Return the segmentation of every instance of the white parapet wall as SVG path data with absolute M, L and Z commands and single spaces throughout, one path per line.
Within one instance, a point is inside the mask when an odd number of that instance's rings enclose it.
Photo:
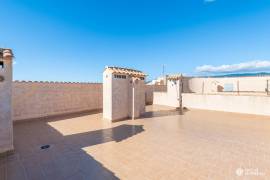
M 270 76 L 256 76 L 252 77 L 211 77 L 207 78 L 199 77 L 185 77 L 184 80 L 184 92 L 197 93 L 204 93 L 206 94 L 217 93 L 220 86 L 220 90 L 227 91 L 231 91 L 238 92 L 236 91 L 245 92 L 253 92 L 266 93 L 267 85 L 267 80 L 268 82 L 268 88 L 270 92 Z
M 156 105 L 162 105 L 174 107 L 179 107 L 179 88 L 180 86 L 179 81 L 168 80 L 167 83 L 167 91 L 163 92 L 154 92 L 153 97 L 153 104 Z
M 19 81 L 15 81 L 12 83 L 13 87 L 12 97 L 13 105 L 12 104 L 13 112 L 13 121 L 17 122 L 23 120 L 39 118 L 70 113 L 74 113 L 78 112 L 95 110 L 102 109 L 103 100 L 102 83 L 79 83 L 57 82 L 39 82 Z M 149 89 L 149 93 L 146 93 L 146 97 L 150 102 L 153 98 L 152 94 L 154 89 L 157 90 L 164 89 L 164 87 L 147 86 L 150 90 Z M 126 104 L 122 102 L 119 105 L 120 108 L 127 108 Z M 121 94 L 120 98 L 125 96 L 122 91 L 116 91 Z M 105 93 L 105 98 L 111 94 Z M 139 97 L 144 98 L 144 95 Z M 140 92 L 143 94 L 145 92 Z
M 156 105 L 161 105 L 175 107 L 179 107 L 179 101 L 178 101 L 176 96 L 168 94 L 167 92 L 154 92 L 153 99 L 153 104 Z
M 146 85 L 145 88 L 145 98 L 146 98 L 145 100 L 147 105 L 151 105 L 153 104 L 154 96 L 154 92 L 166 92 L 167 90 L 167 89 L 166 85 Z
M 201 109 L 210 110 L 223 111 L 228 112 L 243 113 L 259 115 L 263 115 L 270 116 L 270 96 L 246 96 L 240 95 L 242 96 L 232 95 L 206 95 L 200 94 L 184 93 L 183 95 L 182 93 L 183 102 L 183 106 L 189 108 Z

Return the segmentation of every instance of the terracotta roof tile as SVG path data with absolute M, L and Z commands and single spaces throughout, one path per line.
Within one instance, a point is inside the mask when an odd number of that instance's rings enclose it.
M 182 78 L 182 74 L 175 74 L 173 75 L 168 75 L 167 78 L 169 80 L 178 80 Z
M 13 53 L 11 49 L 1 48 L 0 49 L 0 58 L 9 57 L 13 57 Z
M 147 76 L 146 74 L 141 71 L 128 68 L 116 67 L 107 67 L 106 66 L 105 71 L 108 71 L 112 73 L 113 74 L 115 74 L 128 75 L 132 77 L 143 77 Z

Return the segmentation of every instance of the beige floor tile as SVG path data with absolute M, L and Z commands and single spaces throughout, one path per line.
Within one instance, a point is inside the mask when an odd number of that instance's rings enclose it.
M 112 123 L 102 120 L 102 113 L 79 116 L 67 116 L 37 121 L 28 121 L 15 124 L 14 131 L 15 154 L 4 158 L 0 158 L 0 179 L 19 179 L 47 180 L 56 179 L 66 179 L 70 180 L 93 179 L 165 179 L 270 179 L 270 121 L 269 117 L 210 111 L 196 110 L 192 109 L 187 111 L 181 117 L 174 109 L 162 106 L 148 106 L 145 117 L 133 121 L 128 120 Z M 245 171 L 250 170 L 255 172 L 256 168 L 264 175 L 245 175 L 241 170 Z M 42 150 L 40 146 L 50 144 L 50 148 Z M 237 175 L 236 170 L 240 168 L 241 175 Z

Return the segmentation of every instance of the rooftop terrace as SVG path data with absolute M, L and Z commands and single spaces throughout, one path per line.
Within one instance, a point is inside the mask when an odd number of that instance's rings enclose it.
M 65 179 L 69 180 L 74 179 L 78 180 L 85 179 L 213 179 L 262 178 L 270 178 L 270 124 L 269 117 L 211 111 L 188 109 L 181 117 L 174 109 L 162 106 L 148 106 L 144 118 L 133 120 L 129 120 L 112 123 L 103 120 L 100 112 L 71 115 L 33 121 L 18 122 L 14 126 L 14 136 L 15 154 L 0 158 L 0 180 L 12 179 L 17 180 L 42 179 Z M 253 175 L 245 174 L 248 169 L 254 170 Z M 50 145 L 49 149 L 40 149 L 44 145 Z

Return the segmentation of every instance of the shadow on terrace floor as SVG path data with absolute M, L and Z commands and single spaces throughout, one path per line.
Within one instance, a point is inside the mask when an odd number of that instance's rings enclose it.
M 144 131 L 143 126 L 141 125 L 133 125 L 123 124 L 115 127 L 107 128 L 94 124 L 92 125 L 99 127 L 95 130 L 90 130 L 89 132 L 77 133 L 72 134 L 73 127 L 77 125 L 81 127 L 91 127 L 91 123 L 99 122 L 103 119 L 92 120 L 95 115 L 79 117 L 80 115 L 74 116 L 55 117 L 52 119 L 48 119 L 41 121 L 30 121 L 16 124 L 14 127 L 14 135 L 15 153 L 0 161 L 0 179 L 17 179 L 22 180 L 27 179 L 77 179 L 119 179 L 114 173 L 105 167 L 86 152 L 82 148 L 109 142 L 120 142 Z M 48 124 L 54 122 L 58 123 L 60 120 L 62 124 L 62 128 L 66 129 L 72 133 L 68 135 L 64 135 Z M 50 145 L 49 149 L 41 149 L 41 145 Z M 101 117 L 98 113 L 96 118 Z
M 155 105 L 155 108 L 152 107 L 154 106 L 151 106 L 147 107 L 147 111 L 144 113 L 142 117 L 145 118 L 162 117 L 166 116 L 170 116 L 181 115 L 179 111 L 179 109 L 170 107 L 162 106 Z M 183 114 L 184 114 L 189 111 L 187 108 L 183 108 Z

